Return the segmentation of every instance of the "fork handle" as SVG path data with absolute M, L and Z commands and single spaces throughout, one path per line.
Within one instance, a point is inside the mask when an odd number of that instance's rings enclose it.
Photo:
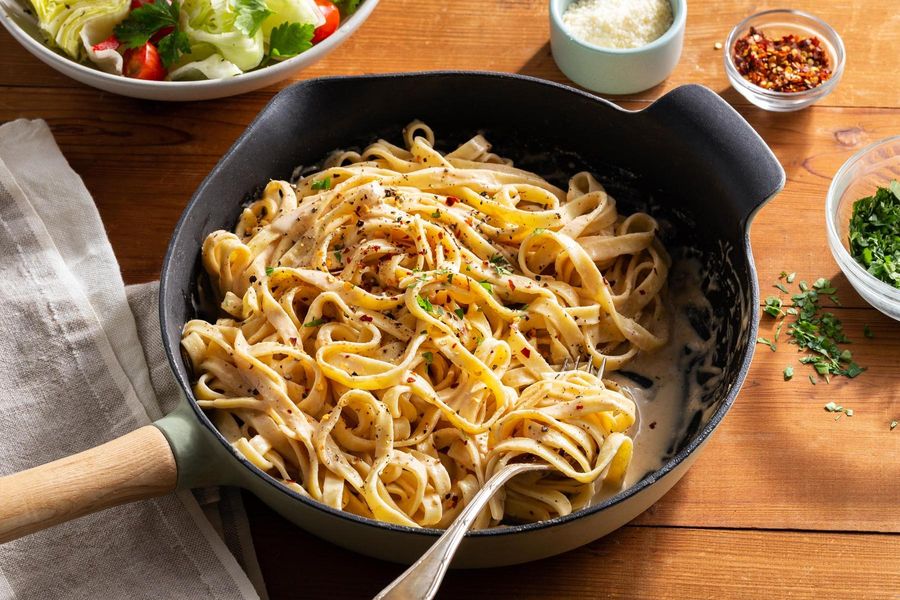
M 526 463 L 508 465 L 493 475 L 436 542 L 412 565 L 376 596 L 374 600 L 431 600 L 435 595 L 459 545 L 481 511 L 491 498 L 508 480 L 522 472 L 547 469 L 547 465 Z

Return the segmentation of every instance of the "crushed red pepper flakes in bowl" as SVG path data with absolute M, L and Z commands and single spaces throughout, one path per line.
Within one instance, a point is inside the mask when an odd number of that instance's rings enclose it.
M 819 38 L 814 36 L 804 38 L 790 33 L 777 39 L 771 39 L 754 27 L 750 27 L 749 32 L 735 42 L 733 52 L 733 63 L 742 77 L 756 85 L 769 91 L 792 93 L 807 91 L 820 85 L 832 77 L 828 55 Z

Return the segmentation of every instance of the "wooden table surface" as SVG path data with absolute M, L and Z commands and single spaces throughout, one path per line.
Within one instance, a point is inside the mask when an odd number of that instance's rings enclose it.
M 691 0 L 683 55 L 674 75 L 653 90 L 613 100 L 628 108 L 640 108 L 673 87 L 687 82 L 706 84 L 735 106 L 772 147 L 788 174 L 785 190 L 759 213 L 751 229 L 762 295 L 775 292 L 772 286 L 781 270 L 796 271 L 799 279 L 832 278 L 844 306 L 834 311 L 844 322 L 857 361 L 869 370 L 853 381 L 837 378 L 829 385 L 811 385 L 792 345 L 780 344 L 776 353 L 760 345 L 744 388 L 726 419 L 687 476 L 655 506 L 620 531 L 566 555 L 519 567 L 449 573 L 441 598 L 549 597 L 782 598 L 900 598 L 900 428 L 890 431 L 889 423 L 900 416 L 900 325 L 870 308 L 852 290 L 827 250 L 823 206 L 830 178 L 849 156 L 869 142 L 900 133 L 900 96 L 895 49 L 900 20 L 896 0 L 857 2 L 795 0 L 792 7 L 811 11 L 835 26 L 845 41 L 848 57 L 843 81 L 822 103 L 799 113 L 769 114 L 750 105 L 729 87 L 715 42 L 723 42 L 731 27 L 744 16 L 767 7 L 744 0 Z M 64 153 L 95 198 L 128 284 L 157 279 L 165 247 L 178 215 L 202 178 L 279 86 L 231 99 L 189 104 L 152 103 L 114 96 L 79 85 L 36 61 L 3 32 L 0 36 L 0 120 L 43 117 L 50 125 Z M 371 18 L 341 49 L 303 73 L 302 77 L 451 68 L 508 71 L 565 82 L 550 54 L 546 0 L 383 0 Z M 400 567 L 358 556 L 311 537 L 248 496 L 247 503 L 259 558 L 271 597 L 370 597 L 401 571 Z M 854 409 L 854 416 L 836 421 L 822 406 L 832 400 Z M 782 369 L 793 362 L 797 373 L 791 382 L 783 382 Z M 875 339 L 863 338 L 863 325 L 870 325 Z M 762 321 L 761 332 L 772 329 L 771 320 Z

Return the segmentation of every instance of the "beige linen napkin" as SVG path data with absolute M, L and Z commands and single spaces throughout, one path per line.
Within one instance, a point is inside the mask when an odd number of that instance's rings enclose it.
M 134 430 L 163 415 L 177 403 L 179 391 L 165 361 L 157 318 L 157 283 L 125 288 L 100 218 L 87 189 L 62 156 L 45 122 L 19 120 L 0 126 L 0 476 L 16 472 L 84 450 Z M 245 570 L 264 593 L 239 492 L 223 488 L 197 493 L 183 492 L 106 510 L 0 546 L 0 599 L 129 598 L 251 599 L 260 597 Z

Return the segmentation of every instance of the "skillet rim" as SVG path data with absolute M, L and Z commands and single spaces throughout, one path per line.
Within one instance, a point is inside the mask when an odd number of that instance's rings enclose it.
M 364 526 L 405 534 L 413 534 L 435 538 L 442 534 L 444 530 L 433 528 L 416 528 L 383 522 L 335 509 L 289 489 L 251 463 L 227 442 L 196 402 L 188 379 L 178 366 L 184 362 L 179 351 L 177 358 L 166 337 L 170 320 L 165 300 L 168 294 L 170 273 L 175 269 L 174 249 L 187 220 L 188 214 L 211 181 L 223 161 L 236 153 L 245 140 L 251 136 L 255 125 L 296 89 L 328 84 L 335 81 L 352 80 L 451 78 L 481 78 L 520 81 L 540 87 L 553 88 L 597 103 L 622 113 L 632 115 L 648 110 L 672 94 L 695 90 L 714 95 L 729 110 L 743 120 L 734 108 L 705 86 L 694 84 L 679 85 L 640 110 L 627 110 L 608 100 L 563 84 L 519 74 L 461 70 L 433 71 L 321 77 L 297 82 L 278 92 L 258 113 L 198 186 L 175 225 L 164 259 L 160 279 L 159 306 L 162 341 L 169 364 L 196 418 L 244 468 L 280 493 L 324 514 Z M 747 124 L 771 160 L 781 171 L 779 181 L 775 188 L 741 219 L 739 225 L 743 230 L 743 253 L 747 260 L 751 306 L 749 328 L 744 357 L 737 371 L 735 379 L 718 408 L 703 428 L 695 434 L 694 438 L 660 467 L 630 487 L 602 501 L 564 516 L 536 522 L 469 531 L 465 538 L 482 538 L 511 535 L 559 527 L 592 515 L 630 499 L 671 473 L 706 442 L 731 408 L 746 379 L 755 350 L 760 314 L 757 272 L 749 237 L 749 227 L 756 212 L 783 189 L 785 182 L 784 170 L 766 143 L 752 127 Z

